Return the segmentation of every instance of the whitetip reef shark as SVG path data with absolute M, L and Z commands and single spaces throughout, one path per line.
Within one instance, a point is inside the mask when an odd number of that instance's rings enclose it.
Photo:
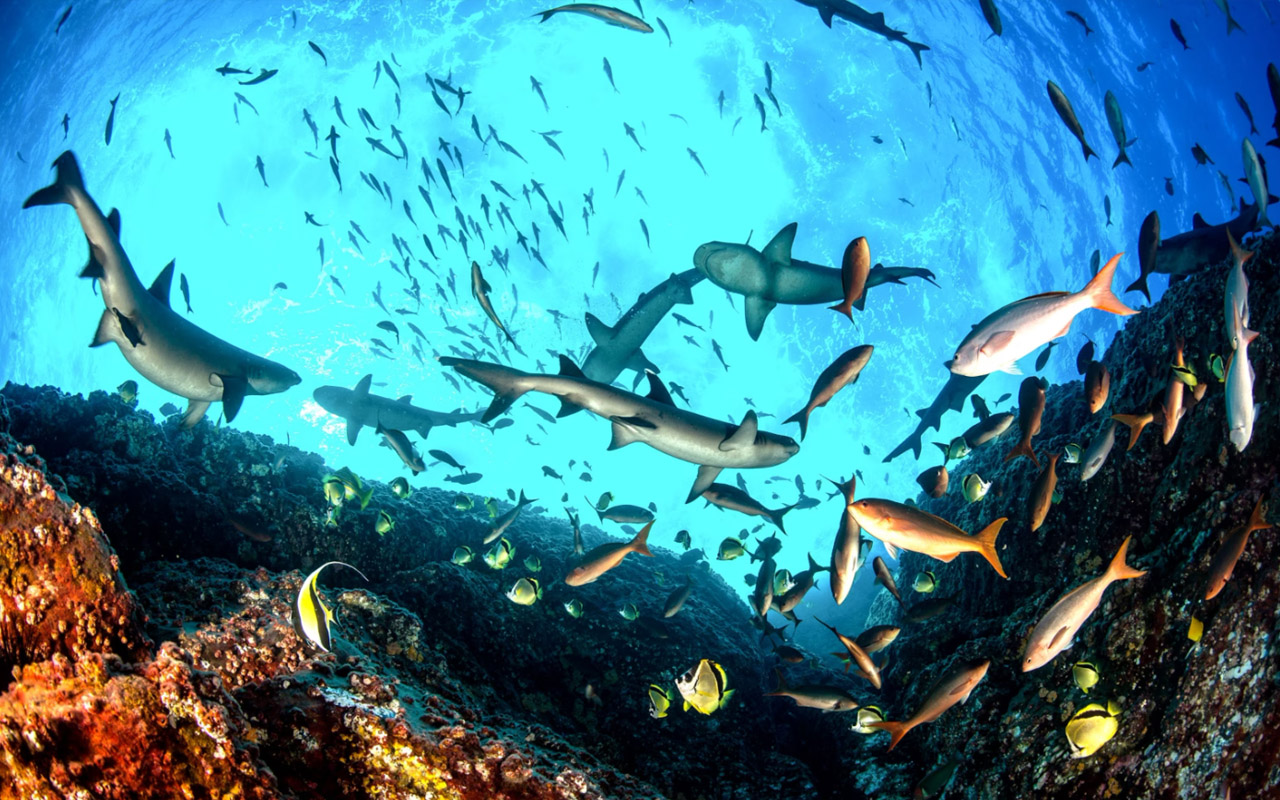
M 638 441 L 684 461 L 699 465 L 698 475 L 687 499 L 691 500 L 706 490 L 724 468 L 759 468 L 780 465 L 800 450 L 798 443 L 788 437 L 759 430 L 755 411 L 748 411 L 740 425 L 716 420 L 676 407 L 664 384 L 650 371 L 650 393 L 646 398 L 587 378 L 571 360 L 561 354 L 558 375 L 528 373 L 502 365 L 467 359 L 441 356 L 440 363 L 491 389 L 496 395 L 481 421 L 487 423 L 507 410 L 522 395 L 532 390 L 554 396 L 561 400 L 560 418 L 583 408 L 612 422 L 610 451 Z
M 363 377 L 353 390 L 337 386 L 320 386 L 313 393 L 313 398 L 325 410 L 346 420 L 348 444 L 354 445 L 363 426 L 403 431 L 412 430 L 426 438 L 434 426 L 454 426 L 458 423 L 479 420 L 482 416 L 481 412 L 468 412 L 460 410 L 452 412 L 439 412 L 411 405 L 412 395 L 406 395 L 395 400 L 370 393 L 373 375 L 369 374 Z
M 174 265 L 171 261 L 148 290 L 142 285 L 111 224 L 85 188 L 75 154 L 66 150 L 55 160 L 56 181 L 27 198 L 22 208 L 63 203 L 74 207 L 90 247 L 90 262 L 80 276 L 97 279 L 106 308 L 99 322 L 90 347 L 116 342 L 128 362 L 145 378 L 164 389 L 188 399 L 189 406 L 180 423 L 184 429 L 196 425 L 213 402 L 222 402 L 224 419 L 230 423 L 238 413 L 245 396 L 280 393 L 302 381 L 296 373 L 282 365 L 240 349 L 198 327 L 171 309 L 169 301 Z
M 688 270 L 682 273 L 672 275 L 650 291 L 641 294 L 635 303 L 615 325 L 610 327 L 590 313 L 586 313 L 586 322 L 589 333 L 596 344 L 583 363 L 582 371 L 587 378 L 610 385 L 625 369 L 634 370 L 642 376 L 646 370 L 656 373 L 660 370 L 646 358 L 641 349 L 644 342 L 675 304 L 692 304 L 693 300 L 691 289 L 705 277 L 696 270 Z

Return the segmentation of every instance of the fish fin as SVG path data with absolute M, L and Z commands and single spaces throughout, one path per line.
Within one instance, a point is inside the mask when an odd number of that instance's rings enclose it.
M 167 308 L 171 307 L 170 300 L 170 293 L 176 260 L 171 260 L 161 271 L 148 289 L 148 293 L 157 299 Z
M 74 154 L 69 150 L 64 152 L 52 163 L 56 170 L 55 180 L 53 184 L 38 190 L 27 198 L 23 203 L 22 208 L 63 203 L 73 205 L 73 190 L 84 191 L 82 176 Z
M 722 471 L 723 467 L 703 465 L 699 467 L 697 475 L 686 500 L 686 504 L 691 502 L 703 493 L 714 481 Z
M 756 296 L 747 296 L 744 301 L 745 316 L 748 333 L 753 341 L 758 341 L 767 317 L 776 305 L 776 303 Z
M 842 314 L 852 320 L 852 312 L 851 314 L 852 305 L 849 300 L 846 298 L 841 300 L 838 304 L 828 307 L 828 310 L 832 310 Z
M 1132 167 L 1132 163 L 1128 157 L 1126 152 L 1122 150 L 1113 163 L 1113 170 L 1122 163 L 1128 164 Z
M 1038 469 L 1041 466 L 1029 441 L 1023 441 L 1014 446 L 1005 457 L 1003 461 L 1007 462 L 1021 456 L 1029 457 Z
M 647 358 L 641 349 L 637 348 L 631 355 L 626 364 L 625 369 L 630 369 L 638 373 L 636 383 L 638 384 L 640 378 L 646 372 L 658 373 L 661 370 Z
M 1140 577 L 1146 574 L 1146 570 L 1138 570 L 1126 564 L 1127 552 L 1131 537 L 1126 537 L 1107 569 L 1107 575 L 1113 580 L 1125 580 Z
M 1266 529 L 1272 526 L 1265 518 L 1266 510 L 1264 503 L 1264 495 L 1260 495 L 1247 523 L 1247 529 L 1249 532 Z
M 832 28 L 832 19 L 833 15 L 831 9 L 826 7 L 822 7 L 818 9 L 821 19 L 828 28 Z
M 674 407 L 675 403 L 672 397 L 660 378 L 657 377 L 652 371 L 646 370 L 645 374 L 648 377 L 650 388 L 647 398 L 653 401 Z
M 1016 331 L 1006 330 L 1001 330 L 993 333 L 983 344 L 980 349 L 980 352 L 988 356 L 998 351 L 1009 344 L 1016 335 Z
M 642 418 L 636 417 L 611 417 L 612 427 L 612 438 L 608 450 L 615 450 L 639 440 L 637 428 L 654 428 L 652 424 Z
M 111 309 L 105 309 L 101 317 L 94 336 L 89 346 L 93 348 L 118 340 L 118 336 L 119 326 Z
M 189 404 L 187 410 L 180 420 L 179 427 L 184 430 L 192 427 L 202 419 L 210 406 L 209 401 L 189 400 Z
M 355 445 L 362 424 L 355 407 L 368 397 L 373 375 L 369 374 L 361 379 L 353 390 L 352 411 L 346 418 L 347 439 L 350 445 Z
M 786 533 L 782 518 L 790 511 L 795 508 L 797 504 L 791 504 L 793 505 L 767 512 L 770 519 L 785 535 Z
M 853 301 L 853 307 L 860 311 L 866 310 L 865 308 L 867 293 L 866 289 L 864 288 L 863 293 L 858 298 Z
M 227 423 L 231 423 L 238 412 L 249 389 L 248 381 L 243 376 L 218 375 L 222 386 L 223 415 Z
M 407 404 L 411 404 L 412 398 L 412 394 L 408 395 L 405 395 L 397 399 L 397 403 Z
M 811 410 L 807 407 L 797 412 L 785 420 L 784 424 L 795 422 L 800 425 L 801 433 L 801 440 L 804 441 L 807 431 L 808 420 Z
M 1111 285 L 1119 260 L 1123 253 L 1118 253 L 1108 261 L 1081 291 L 1090 301 L 1091 307 L 1111 313 L 1121 315 L 1130 315 L 1138 313 L 1127 306 L 1114 295 L 1111 289 Z M 1140 279 L 1144 286 L 1146 280 Z
M 882 545 L 884 546 L 889 557 L 894 560 L 898 560 L 900 549 L 895 545 L 882 541 Z
M 1022 373 L 1016 362 L 1011 362 L 999 367 L 996 371 L 1004 372 L 1013 375 L 1021 375 Z
M 1131 450 L 1136 444 L 1142 431 L 1145 429 L 1146 425 L 1153 421 L 1153 416 L 1148 414 L 1140 415 L 1113 414 L 1112 419 L 1125 425 L 1130 429 L 1130 436 L 1128 445 L 1126 451 Z
M 995 548 L 996 539 L 1007 518 L 1002 517 L 995 520 L 974 537 L 980 552 L 1002 578 L 1008 579 Z
M 791 261 L 791 252 L 798 224 L 794 222 L 783 227 L 761 251 L 761 255 L 767 260 L 774 261 L 788 266 Z
M 753 445 L 758 435 L 758 420 L 754 410 L 748 410 L 741 424 L 727 437 L 721 442 L 718 449 L 723 452 L 747 448 Z
M 1228 225 L 1226 230 L 1230 251 L 1235 261 L 1242 265 L 1250 260 L 1255 253 L 1252 251 L 1244 249 L 1238 244 Z
M 1097 157 L 1097 155 L 1089 146 L 1086 141 L 1081 141 L 1085 161 L 1087 161 L 1089 157 Z
M 888 750 L 891 751 L 901 740 L 912 727 L 908 722 L 887 721 L 869 723 L 868 727 L 872 727 L 887 731 L 891 734 L 891 740 Z
M 631 551 L 643 556 L 652 557 L 652 553 L 649 549 L 647 543 L 647 539 L 653 523 L 651 520 L 639 531 L 628 546 Z
M 560 400 L 561 406 L 556 415 L 557 418 L 563 418 L 579 411 L 583 410 L 583 406 L 568 400 L 562 397 Z
M 612 328 L 598 319 L 595 315 L 588 312 L 585 317 L 588 332 L 594 342 L 598 345 L 602 346 L 607 344 L 613 337 L 615 332 Z
M 585 378 L 585 376 L 577 365 L 565 355 L 561 354 L 559 357 L 559 369 L 558 374 L 566 377 Z
M 1052 638 L 1046 646 L 1046 649 L 1056 652 L 1066 649 L 1066 645 L 1060 645 L 1059 643 L 1066 638 L 1068 628 L 1064 626 L 1057 630 Z
M 943 562 L 948 563 L 954 560 L 959 555 L 959 551 L 951 553 L 943 554 L 931 554 L 931 557 Z
M 1192 225 L 1193 223 L 1193 230 L 1203 228 L 1212 227 L 1204 219 L 1200 213 L 1196 212 L 1193 216 Z

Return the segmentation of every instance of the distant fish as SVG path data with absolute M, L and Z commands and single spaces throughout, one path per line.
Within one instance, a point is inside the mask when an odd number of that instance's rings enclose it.
M 1233 30 L 1238 30 L 1244 33 L 1244 30 L 1232 16 L 1228 4 L 1228 0 L 1214 0 L 1215 4 L 1225 15 L 1227 24 L 1226 33 L 1228 37 Z
M 1105 108 L 1108 122 L 1120 152 L 1113 164 L 1113 169 L 1123 163 L 1133 166 L 1127 155 L 1126 147 L 1137 141 L 1136 139 L 1128 140 L 1123 115 L 1118 102 L 1114 94 L 1109 89 L 1105 96 Z
M 563 581 L 566 585 L 575 587 L 594 582 L 606 572 L 618 566 L 627 555 L 634 552 L 644 556 L 653 556 L 647 545 L 647 538 L 653 524 L 652 520 L 644 526 L 631 541 L 623 543 L 613 542 L 600 545 L 584 555 L 578 565 L 568 572 Z
M 73 5 L 69 5 L 67 7 L 60 17 L 55 27 L 55 37 L 59 34 L 61 29 L 69 17 L 73 9 Z
M 1002 36 L 1002 21 L 994 0 L 980 0 L 981 9 L 985 19 L 992 31 L 991 36 Z
M 1065 12 L 1067 16 L 1075 20 L 1084 27 L 1086 37 L 1093 32 L 1082 15 L 1075 11 L 1069 10 Z
M 824 406 L 844 387 L 856 383 L 862 371 L 869 362 L 874 350 L 873 345 L 862 345 L 851 349 L 839 357 L 820 374 L 811 391 L 810 397 L 804 408 L 792 415 L 785 422 L 795 422 L 800 425 L 802 442 L 806 436 L 809 418 L 813 410 Z
M 904 722 L 893 721 L 871 722 L 868 726 L 890 732 L 891 736 L 889 750 L 893 749 L 911 728 L 935 720 L 956 704 L 967 701 L 975 686 L 985 677 L 990 665 L 990 660 L 959 662 L 936 681 L 915 713 Z
M 258 75 L 248 81 L 240 81 L 239 85 L 255 85 L 264 82 L 277 74 L 279 70 L 271 69 L 261 69 Z
M 312 50 L 321 57 L 323 61 L 325 66 L 327 67 L 327 58 L 324 52 L 318 45 L 311 41 L 306 42 Z
M 1221 545 L 1215 553 L 1210 566 L 1205 596 L 1205 600 L 1210 600 L 1219 594 L 1231 577 L 1236 564 L 1243 553 L 1252 532 L 1269 528 L 1271 524 L 1265 518 L 1266 510 L 1263 501 L 1264 493 L 1259 498 L 1248 520 L 1242 525 L 1235 527 L 1224 537 Z
M 557 13 L 575 13 L 594 18 L 613 26 L 644 33 L 652 33 L 654 29 L 643 20 L 623 10 L 604 5 L 592 3 L 575 3 L 561 6 L 536 13 L 532 16 L 541 16 L 540 22 L 545 22 Z
M 110 102 L 111 107 L 106 125 L 104 134 L 105 144 L 109 146 L 111 142 L 113 131 L 116 106 L 121 94 L 118 93 Z
M 1097 156 L 1088 144 L 1084 133 L 1070 101 L 1065 95 L 1057 84 L 1050 80 L 1047 84 L 1048 93 L 1054 108 L 1066 126 L 1081 144 L 1086 162 L 1090 156 Z
M 1180 26 L 1176 20 L 1171 18 L 1170 23 L 1171 31 L 1179 43 L 1181 43 L 1185 50 L 1190 49 L 1183 34 Z
M 1235 92 L 1235 99 L 1243 112 L 1246 116 L 1250 125 L 1250 135 L 1257 135 L 1258 133 L 1251 110 L 1243 96 L 1239 92 Z

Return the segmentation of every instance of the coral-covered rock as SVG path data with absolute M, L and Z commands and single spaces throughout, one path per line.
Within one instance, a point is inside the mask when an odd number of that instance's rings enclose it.
M 76 660 L 90 653 L 116 653 L 126 660 L 143 659 L 151 646 L 142 626 L 142 614 L 119 572 L 117 557 L 106 542 L 94 512 L 71 501 L 61 480 L 46 478 L 43 459 L 0 432 L 0 674 L 8 674 L 16 667 L 48 659 L 57 654 Z

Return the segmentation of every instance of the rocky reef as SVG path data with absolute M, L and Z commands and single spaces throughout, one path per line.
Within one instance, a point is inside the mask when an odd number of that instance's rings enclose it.
M 1280 521 L 1280 428 L 1274 408 L 1280 376 L 1276 360 L 1280 310 L 1267 300 L 1280 292 L 1276 237 L 1267 237 L 1246 267 L 1252 302 L 1251 327 L 1262 333 L 1248 353 L 1256 374 L 1257 420 L 1250 445 L 1240 454 L 1228 443 L 1223 384 L 1211 375 L 1209 356 L 1229 352 L 1223 321 L 1223 295 L 1229 261 L 1174 284 L 1158 303 L 1129 319 L 1101 359 L 1112 375 L 1108 404 L 1091 416 L 1081 381 L 1049 387 L 1040 432 L 1033 441 L 1042 463 L 1069 444 L 1084 446 L 1109 425 L 1111 413 L 1144 413 L 1169 382 L 1176 338 L 1184 339 L 1187 361 L 1209 388 L 1185 415 L 1170 443 L 1163 445 L 1158 418 L 1127 452 L 1128 428 L 1118 424 L 1115 445 L 1099 473 L 1082 483 L 1080 464 L 1057 463 L 1059 501 L 1053 504 L 1042 527 L 1031 532 L 1029 499 L 1039 471 L 1028 458 L 1004 461 L 1018 436 L 1017 423 L 1006 436 L 951 464 L 950 492 L 937 500 L 920 494 L 918 505 L 972 533 L 998 517 L 1009 517 L 997 542 L 1007 581 L 975 554 L 945 564 L 911 552 L 903 555 L 896 580 L 907 592 L 916 573 L 931 569 L 939 581 L 933 597 L 953 597 L 950 611 L 917 624 L 904 623 L 883 694 L 896 715 L 916 708 L 934 677 L 959 657 L 992 659 L 991 670 L 968 704 L 913 732 L 885 759 L 891 768 L 922 770 L 947 757 L 961 760 L 947 797 L 1176 798 L 1266 797 L 1280 797 L 1280 659 L 1275 640 L 1280 599 L 1280 538 L 1274 528 L 1253 534 L 1226 588 L 1213 600 L 1204 601 L 1210 562 L 1229 529 L 1244 524 L 1260 496 Z M 1124 539 L 1132 536 L 1128 561 L 1147 575 L 1113 584 L 1071 648 L 1037 671 L 1022 673 L 1020 666 L 1026 636 L 1048 607 L 1067 591 L 1102 573 Z M 1109 698 L 1120 706 L 1119 732 L 1093 756 L 1076 760 L 1069 757 L 1064 724 L 1078 708 Z M 1072 666 L 1079 660 L 1096 664 L 1102 680 L 1087 696 L 1072 681 Z M 986 499 L 969 504 L 959 486 L 969 473 L 993 482 Z M 883 592 L 874 605 L 867 624 L 901 620 L 896 601 Z M 890 794 L 907 796 L 912 783 L 897 771 Z M 1200 642 L 1189 639 L 1193 616 L 1204 623 Z M 866 775 L 858 784 L 870 795 L 880 778 Z
M 1251 446 L 1241 455 L 1227 443 L 1222 385 L 1210 376 L 1208 357 L 1227 350 L 1221 328 L 1224 263 L 1174 285 L 1158 303 L 1130 320 L 1102 358 L 1112 376 L 1109 402 L 1091 416 L 1080 382 L 1050 387 L 1036 451 L 1046 455 L 1089 442 L 1116 413 L 1141 412 L 1165 388 L 1175 337 L 1208 388 L 1166 446 L 1152 426 L 1127 453 L 1124 428 L 1102 471 L 1082 484 L 1078 465 L 1058 463 L 1060 497 L 1037 532 L 1030 531 L 1028 497 L 1039 471 L 1026 458 L 1004 462 L 1013 433 L 951 464 L 951 493 L 918 504 L 972 532 L 1005 515 L 999 545 L 1007 582 L 975 555 L 944 564 L 908 552 L 899 563 L 899 585 L 930 568 L 952 608 L 923 622 L 908 623 L 887 593 L 877 597 L 866 624 L 902 624 L 880 692 L 812 661 L 786 667 L 788 683 L 836 683 L 899 719 L 917 707 L 934 679 L 961 659 L 991 659 L 992 667 L 967 704 L 912 732 L 889 754 L 886 736 L 853 733 L 851 714 L 823 714 L 771 696 L 775 663 L 740 597 L 693 556 L 655 547 L 654 559 L 631 556 L 599 582 L 572 590 L 559 581 L 572 557 L 569 522 L 528 511 L 507 532 L 517 551 L 508 570 L 491 570 L 479 558 L 490 521 L 482 504 L 459 511 L 452 493 L 423 489 L 402 500 L 377 481 L 367 509 L 350 505 L 329 525 L 321 459 L 265 438 L 203 423 L 185 433 L 101 391 L 80 399 L 47 387 L 6 386 L 0 393 L 0 666 L 14 678 L 0 699 L 0 799 L 36 797 L 727 798 L 909 797 L 920 778 L 943 759 L 959 760 L 947 797 L 1043 798 L 1280 796 L 1276 632 L 1280 546 L 1274 530 L 1255 533 L 1224 592 L 1203 602 L 1207 567 L 1226 530 L 1244 522 L 1259 496 L 1277 506 L 1276 344 L 1278 312 L 1265 300 L 1280 291 L 1274 238 L 1250 261 L 1258 419 Z M 1147 574 L 1112 586 L 1071 650 L 1030 674 L 1019 669 L 1025 634 L 1060 595 L 1102 571 L 1122 540 L 1131 536 L 1130 562 Z M 646 687 L 671 681 L 703 657 L 722 663 L 736 695 L 720 712 L 650 718 Z M 294 631 L 292 605 L 305 574 L 334 559 L 360 568 L 327 570 L 321 587 L 337 617 L 333 653 L 310 648 Z M 1119 733 L 1092 757 L 1070 759 L 1063 727 L 1074 711 L 1101 698 L 1119 705 Z M 540 557 L 545 596 L 532 606 L 517 606 L 504 596 L 530 554 Z M 1096 663 L 1102 680 L 1087 696 L 1072 683 L 1071 665 L 1080 659 Z M 696 586 L 682 613 L 663 620 L 664 600 L 690 575 Z M 969 472 L 993 482 L 986 499 L 968 504 L 958 487 Z M 471 565 L 450 562 L 460 543 L 476 549 Z M 397 522 L 385 535 L 374 530 L 379 509 Z M 1198 643 L 1187 638 L 1193 615 L 1205 624 Z M 586 547 L 606 541 L 606 533 L 587 526 Z M 564 611 L 570 598 L 584 604 L 580 619 Z M 624 602 L 641 611 L 633 622 L 618 613 Z

